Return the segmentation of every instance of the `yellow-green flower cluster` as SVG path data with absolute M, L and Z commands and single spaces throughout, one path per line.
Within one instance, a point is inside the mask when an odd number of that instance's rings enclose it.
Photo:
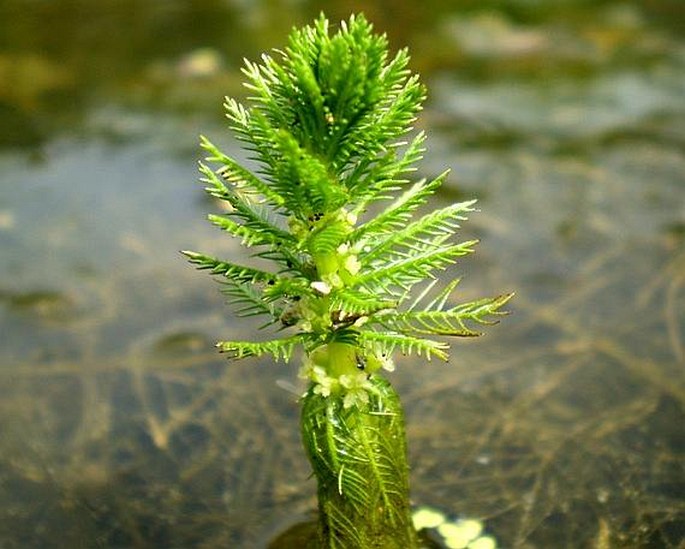
M 345 408 L 366 405 L 369 401 L 369 394 L 376 390 L 370 380 L 371 373 L 381 368 L 390 371 L 394 370 L 394 364 L 391 358 L 383 356 L 377 357 L 369 352 L 362 356 L 358 349 L 349 344 L 339 343 L 331 343 L 319 347 L 305 358 L 298 377 L 314 382 L 313 392 L 322 396 L 327 397 L 333 394 L 343 394 L 343 404 Z
M 322 396 L 327 397 L 334 393 L 344 392 L 343 401 L 343 405 L 345 409 L 351 408 L 353 406 L 361 406 L 369 403 L 369 393 L 375 391 L 374 385 L 370 382 L 368 374 L 361 372 L 349 374 L 343 374 L 337 377 L 330 376 L 323 367 L 315 365 L 313 361 L 309 360 L 305 360 L 304 364 L 300 371 L 299 377 L 313 381 L 314 385 L 313 392 Z

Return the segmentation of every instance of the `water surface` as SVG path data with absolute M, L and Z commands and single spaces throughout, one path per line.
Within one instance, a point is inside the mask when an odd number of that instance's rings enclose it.
M 290 27 L 310 20 L 323 8 L 336 19 L 359 7 L 349 2 L 130 1 L 113 2 L 6 0 L 0 4 L 0 528 L 0 547 L 101 547 L 260 547 L 315 509 L 315 487 L 299 443 L 296 368 L 256 361 L 227 364 L 213 349 L 215 339 L 251 336 L 252 327 L 235 321 L 213 282 L 187 265 L 177 250 L 194 248 L 240 260 L 240 248 L 203 220 L 217 205 L 204 198 L 197 180 L 198 134 L 206 134 L 239 159 L 245 156 L 222 124 L 221 97 L 241 94 L 241 59 L 282 44 Z M 465 2 L 367 2 L 366 13 L 397 47 L 408 44 L 431 95 L 417 126 L 429 132 L 429 151 L 418 175 L 431 177 L 451 166 L 452 174 L 434 205 L 477 196 L 481 211 L 463 227 L 463 239 L 480 238 L 477 254 L 461 261 L 447 276 L 463 276 L 463 299 L 515 290 L 512 314 L 479 341 L 457 342 L 449 365 L 402 359 L 392 379 L 406 403 L 414 501 L 482 520 L 503 548 L 678 547 L 685 538 L 685 102 L 685 45 L 676 2 L 505 1 Z

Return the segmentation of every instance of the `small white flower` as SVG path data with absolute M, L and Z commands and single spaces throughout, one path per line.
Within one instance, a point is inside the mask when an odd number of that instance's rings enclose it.
M 356 373 L 354 374 L 345 374 L 341 375 L 339 379 L 342 386 L 348 389 L 362 388 L 366 390 L 373 389 L 373 385 L 369 380 L 367 375 L 363 373 Z
M 309 320 L 303 320 L 298 324 L 298 328 L 303 332 L 311 332 L 313 327 L 311 321 Z
M 311 379 L 318 383 L 328 383 L 332 378 L 329 377 L 324 368 L 320 366 L 314 365 L 311 371 Z
M 324 397 L 328 397 L 338 384 L 338 380 L 327 375 L 326 371 L 321 366 L 314 366 L 311 370 L 310 378 L 315 384 L 313 391 L 317 394 L 319 394 Z
M 380 358 L 381 366 L 385 371 L 391 372 L 395 371 L 395 366 L 394 361 L 393 361 L 391 356 L 383 354 Z
M 357 255 L 348 255 L 345 259 L 343 265 L 346 270 L 352 275 L 356 275 L 361 269 L 361 264 L 358 260 Z
M 313 289 L 323 295 L 328 295 L 331 291 L 331 286 L 327 283 L 323 281 L 313 281 L 310 285 Z
M 332 273 L 327 276 L 326 275 L 326 279 L 332 288 L 339 288 L 343 287 L 344 284 L 342 278 L 336 273 Z
M 353 375 L 347 374 L 341 375 L 339 379 L 340 385 L 346 389 L 346 393 L 343 400 L 343 405 L 346 409 L 356 405 L 366 405 L 369 401 L 369 392 L 373 391 L 374 387 L 368 379 L 366 374 L 361 373 Z
M 326 383 L 319 383 L 314 386 L 313 391 L 314 393 L 319 394 L 324 397 L 330 396 L 332 388 L 332 384 L 329 379 Z

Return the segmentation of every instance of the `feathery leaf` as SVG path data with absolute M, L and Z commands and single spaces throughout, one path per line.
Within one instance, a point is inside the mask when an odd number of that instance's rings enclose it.
M 306 334 L 296 334 L 288 337 L 261 342 L 247 341 L 220 341 L 216 345 L 222 353 L 226 353 L 231 358 L 259 357 L 266 354 L 271 355 L 276 362 L 282 360 L 287 363 L 291 359 L 296 346 L 303 344 L 311 338 Z
M 398 226 L 395 231 L 384 232 L 380 237 L 368 235 L 364 240 L 364 252 L 359 256 L 364 265 L 373 265 L 379 262 L 384 262 L 387 257 L 391 258 L 396 256 L 399 251 L 420 251 L 434 248 L 441 245 L 460 228 L 459 222 L 467 219 L 463 213 L 473 211 L 470 206 L 476 201 L 471 201 L 452 205 L 434 211 L 411 223 Z
M 390 332 L 378 332 L 370 330 L 364 330 L 359 333 L 358 339 L 360 343 L 367 347 L 375 350 L 379 355 L 390 356 L 397 350 L 406 355 L 415 354 L 419 356 L 423 356 L 429 360 L 434 356 L 443 360 L 447 360 L 448 356 L 447 352 L 448 344 L 421 337 L 416 337 L 400 333 Z
M 447 310 L 433 310 L 398 312 L 390 314 L 379 313 L 373 316 L 372 322 L 380 325 L 386 329 L 403 333 L 440 335 L 469 337 L 481 335 L 481 333 L 471 328 L 468 324 L 476 324 L 487 325 L 496 323 L 491 317 L 504 314 L 498 311 L 512 296 L 510 294 L 491 298 L 487 298 L 459 305 Z
M 380 265 L 375 265 L 359 274 L 355 282 L 355 286 L 365 287 L 368 291 L 386 292 L 392 295 L 398 295 L 398 289 L 408 290 L 415 284 L 433 276 L 433 271 L 443 269 L 452 264 L 456 258 L 473 252 L 473 247 L 477 241 L 469 241 L 454 245 L 442 245 L 432 248 L 395 253 L 393 258 L 389 259 Z

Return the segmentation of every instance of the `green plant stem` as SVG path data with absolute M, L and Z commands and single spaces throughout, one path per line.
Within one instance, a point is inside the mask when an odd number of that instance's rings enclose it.
M 302 401 L 301 427 L 304 445 L 318 483 L 319 521 L 319 548 L 324 549 L 418 549 L 419 543 L 411 518 L 404 418 L 399 397 L 389 382 L 380 376 L 371 374 L 369 380 L 373 388 L 368 403 L 345 407 L 344 392 L 323 396 L 310 387 Z

